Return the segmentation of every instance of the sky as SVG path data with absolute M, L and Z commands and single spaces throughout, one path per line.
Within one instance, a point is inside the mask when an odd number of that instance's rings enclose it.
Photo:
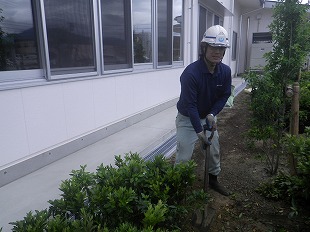
M 308 3 L 308 0 L 302 0 L 301 3 L 303 4 Z M 271 1 L 278 1 L 276 0 L 268 0 Z
M 6 17 L 5 18 L 3 22 L 3 30 L 8 33 L 19 33 L 25 30 L 25 29 L 33 27 L 32 15 L 31 6 L 30 0 L 23 0 L 25 1 L 17 0 L 6 0 L 1 3 L 1 8 L 3 9 L 2 16 Z M 20 18 L 23 18 L 22 23 L 20 19 Z

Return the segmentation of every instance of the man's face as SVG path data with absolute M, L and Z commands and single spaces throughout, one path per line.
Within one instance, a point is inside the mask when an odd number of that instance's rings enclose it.
M 207 60 L 210 62 L 215 64 L 220 62 L 223 58 L 226 48 L 224 47 L 215 47 L 208 45 L 207 46 L 206 55 L 205 55 Z

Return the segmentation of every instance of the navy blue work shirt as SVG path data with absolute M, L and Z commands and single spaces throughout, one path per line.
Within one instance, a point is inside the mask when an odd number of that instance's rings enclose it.
M 231 94 L 231 85 L 232 81 L 231 76 L 231 71 L 230 67 L 220 62 L 216 66 L 213 74 L 210 73 L 203 59 L 200 59 L 187 66 L 180 77 L 181 89 L 180 97 L 177 106 L 178 111 L 183 115 L 189 117 L 194 129 L 198 133 L 202 131 L 202 127 L 200 121 L 200 119 L 206 118 L 207 114 L 212 114 L 215 116 L 222 110 Z

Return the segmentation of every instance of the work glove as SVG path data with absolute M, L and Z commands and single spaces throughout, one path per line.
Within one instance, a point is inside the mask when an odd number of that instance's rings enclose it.
M 208 114 L 207 117 L 207 122 L 210 130 L 212 129 L 216 130 L 217 128 L 216 121 L 215 123 L 215 118 L 213 114 Z
M 202 145 L 211 145 L 211 143 L 205 135 L 203 131 L 202 131 L 198 133 L 197 134 L 197 135 Z

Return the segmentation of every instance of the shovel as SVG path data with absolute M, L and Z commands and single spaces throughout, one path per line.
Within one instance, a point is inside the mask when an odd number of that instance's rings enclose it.
M 211 141 L 214 135 L 215 128 L 214 127 L 210 128 L 208 124 L 204 124 L 206 125 L 203 125 L 203 129 L 205 136 L 206 134 L 206 130 L 211 131 L 211 134 L 209 138 L 208 136 L 207 142 L 205 142 L 202 146 L 203 154 L 205 159 L 204 176 L 204 189 L 205 193 L 208 189 L 209 183 L 209 174 L 208 176 L 209 165 L 210 147 L 212 143 Z

